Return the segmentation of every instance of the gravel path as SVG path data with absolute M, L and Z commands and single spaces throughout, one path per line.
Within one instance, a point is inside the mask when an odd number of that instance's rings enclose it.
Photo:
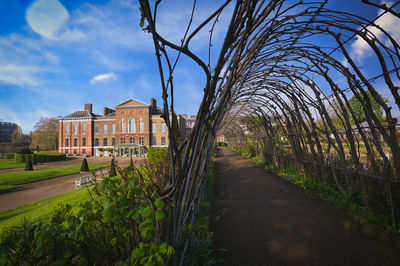
M 0 193 L 0 213 L 9 210 L 28 204 L 71 191 L 75 189 L 75 185 L 74 181 L 82 177 L 92 175 L 89 173 L 78 173 L 44 180 L 32 182 L 20 185 L 18 188 L 10 190 Z M 116 159 L 118 167 L 125 167 L 129 165 L 130 159 L 128 158 L 118 158 Z M 111 160 L 111 158 L 93 157 L 88 160 L 88 162 L 101 162 L 107 159 Z M 63 165 L 67 164 L 59 164 L 62 162 L 54 162 L 52 163 L 47 163 L 46 168 Z M 96 171 L 97 176 L 102 176 L 101 172 L 108 175 L 108 168 Z M 135 165 L 139 165 L 144 163 L 143 159 L 135 158 L 134 161 Z M 82 159 L 78 160 L 74 160 L 72 164 L 81 162 Z M 65 160 L 64 163 L 68 163 Z
M 216 257 L 222 261 L 220 265 L 400 265 L 400 239 L 384 232 L 368 222 L 355 216 L 324 201 L 316 199 L 304 193 L 302 189 L 282 178 L 258 166 L 250 160 L 235 154 L 227 148 L 222 148 L 217 159 L 217 169 L 218 173 L 215 181 L 214 202 L 211 225 L 215 238 L 214 244 L 216 249 L 227 249 L 227 251 L 216 251 Z

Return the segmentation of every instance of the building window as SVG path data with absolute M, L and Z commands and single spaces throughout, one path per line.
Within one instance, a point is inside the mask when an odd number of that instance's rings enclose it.
M 125 123 L 123 119 L 122 118 L 121 125 L 121 132 L 124 133 L 125 131 Z
M 69 142 L 68 139 L 65 139 L 65 146 L 69 146 Z
M 165 130 L 166 125 L 167 124 L 163 123 L 161 125 L 161 132 L 163 133 L 167 132 Z
M 140 145 L 144 145 L 144 138 L 142 137 L 139 138 L 139 143 Z
M 74 140 L 74 147 L 78 146 L 77 143 L 77 138 L 74 138 L 73 142 Z
M 86 150 L 84 149 L 82 149 L 82 154 L 86 154 Z
M 136 123 L 135 119 L 130 119 L 128 123 L 129 123 L 128 128 L 128 132 L 132 133 L 136 133 Z
M 131 137 L 130 139 L 130 143 L 133 144 L 134 142 L 134 137 Z
M 112 124 L 112 134 L 115 134 L 115 124 Z
M 125 144 L 125 138 L 121 138 L 121 144 Z
M 77 128 L 77 124 L 75 124 L 74 127 L 74 135 L 77 135 L 77 130 L 78 132 Z
M 93 146 L 99 146 L 99 139 L 97 138 L 95 138 L 95 145 Z
M 161 145 L 166 145 L 166 141 L 165 137 L 162 137 L 161 140 Z
M 144 132 L 144 124 L 142 119 L 140 119 L 139 128 L 139 132 Z
M 66 125 L 65 128 L 65 134 L 68 135 L 69 133 L 69 125 Z
M 86 134 L 86 124 L 83 124 L 82 127 L 82 133 L 85 134 Z
M 103 146 L 107 146 L 107 138 L 104 138 L 103 141 Z
M 157 145 L 156 142 L 156 138 L 154 137 L 152 137 L 152 141 L 151 145 Z
M 82 141 L 82 146 L 86 146 L 86 138 L 83 138 Z
M 73 152 L 75 156 L 77 153 L 77 149 L 74 149 Z
M 98 134 L 99 133 L 99 129 L 98 125 L 95 125 L 95 134 Z
M 104 134 L 107 134 L 108 133 L 108 129 L 107 125 L 103 125 L 103 130 Z
M 69 152 L 69 150 L 67 148 L 65 151 L 66 156 Z
M 152 123 L 152 133 L 156 133 L 156 123 Z
M 115 146 L 115 138 L 112 138 L 112 146 Z

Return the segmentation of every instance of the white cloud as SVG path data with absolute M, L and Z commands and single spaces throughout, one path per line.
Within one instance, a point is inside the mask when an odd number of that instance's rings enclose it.
M 26 12 L 26 20 L 29 26 L 37 33 L 49 39 L 54 38 L 61 28 L 67 21 L 69 17 L 69 13 L 61 3 L 57 0 L 36 0 L 29 6 Z
M 41 70 L 37 67 L 26 65 L 21 65 L 13 63 L 7 63 L 9 64 L 0 65 L 0 83 L 4 83 L 9 84 L 20 86 L 27 86 L 25 85 L 37 87 L 40 83 L 34 75 Z
M 100 74 L 95 76 L 90 80 L 90 84 L 95 84 L 93 83 L 100 82 L 110 80 L 116 80 L 117 77 L 115 73 L 111 72 L 104 74 Z
M 400 41 L 400 31 L 398 30 L 400 21 L 400 19 L 390 13 L 386 13 L 376 20 L 375 24 L 384 29 L 387 33 L 391 35 L 392 38 L 398 42 Z M 356 41 L 352 43 L 351 48 L 352 46 L 352 54 L 358 61 L 362 61 L 366 57 L 370 56 L 372 53 L 372 49 L 365 40 L 359 37 Z M 370 38 L 374 37 L 378 39 L 383 38 L 383 32 L 374 26 L 370 26 L 366 28 L 370 32 L 368 36 Z M 384 39 L 385 45 L 390 45 L 389 40 Z M 386 5 L 391 6 L 390 3 Z M 379 13 L 382 14 L 382 11 Z

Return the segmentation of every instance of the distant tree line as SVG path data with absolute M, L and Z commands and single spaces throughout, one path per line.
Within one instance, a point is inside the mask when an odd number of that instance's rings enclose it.
M 58 118 L 45 118 L 41 117 L 39 121 L 34 125 L 34 130 L 28 134 L 24 134 L 21 127 L 19 126 L 15 129 L 11 137 L 11 142 L 0 143 L 0 153 L 3 154 L 17 152 L 28 149 L 35 150 L 46 150 L 44 151 L 56 150 L 58 147 Z

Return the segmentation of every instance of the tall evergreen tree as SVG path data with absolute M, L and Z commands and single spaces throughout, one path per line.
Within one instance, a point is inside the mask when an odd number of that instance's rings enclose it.
M 80 171 L 82 172 L 86 172 L 89 171 L 88 163 L 87 162 L 86 158 L 84 158 L 82 162 Z
M 33 169 L 32 161 L 30 156 L 27 156 L 27 161 L 25 167 L 25 171 L 32 171 Z

